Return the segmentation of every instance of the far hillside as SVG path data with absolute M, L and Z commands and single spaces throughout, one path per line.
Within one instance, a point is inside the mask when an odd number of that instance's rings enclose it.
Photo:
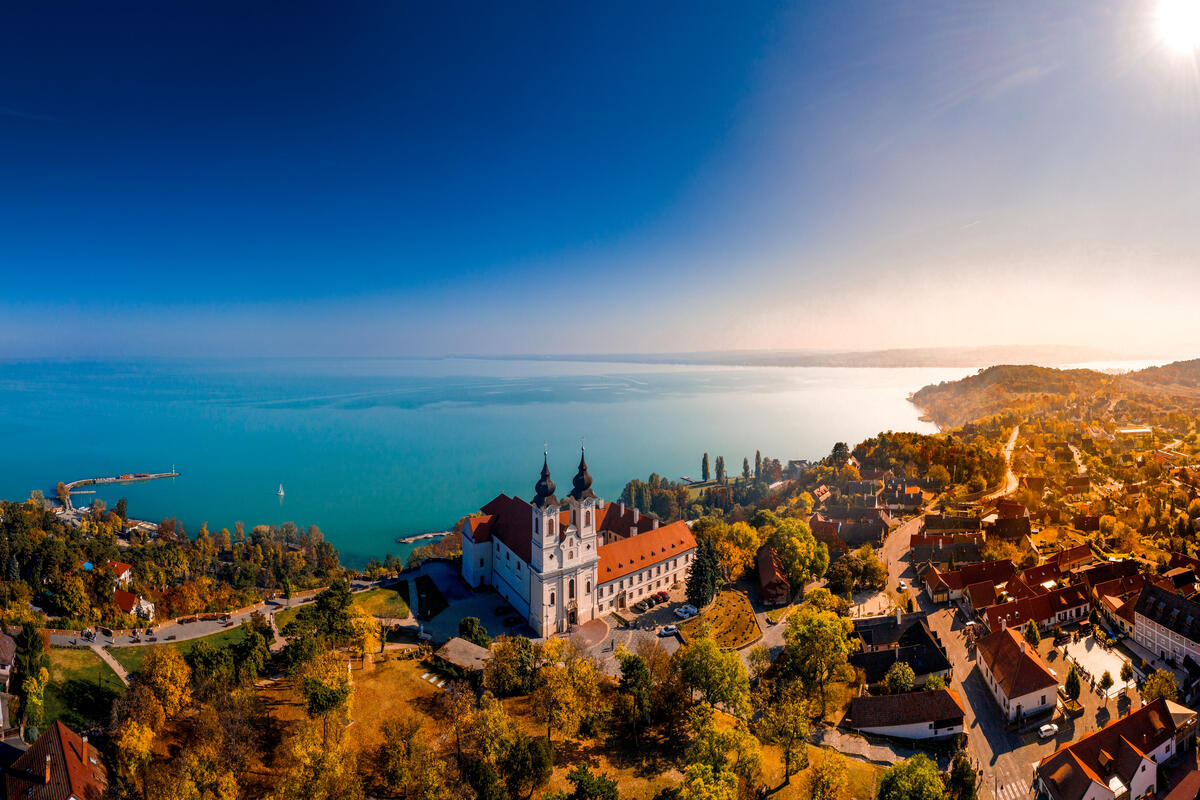
M 1030 365 L 1002 365 L 990 367 L 961 380 L 926 386 L 912 395 L 912 401 L 934 422 L 945 429 L 1007 412 L 1033 413 L 1071 410 L 1082 417 L 1121 417 L 1133 420 L 1146 420 L 1155 415 L 1174 412 L 1195 413 L 1200 407 L 1200 358 L 1114 376 L 1087 369 L 1064 370 Z

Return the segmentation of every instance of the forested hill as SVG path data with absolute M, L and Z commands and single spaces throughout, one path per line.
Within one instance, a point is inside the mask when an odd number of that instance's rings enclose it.
M 1072 409 L 1088 416 L 1109 416 L 1113 411 L 1132 421 L 1147 415 L 1177 411 L 1195 411 L 1200 405 L 1200 359 L 1179 362 L 1120 375 L 1113 375 L 1084 369 L 1064 370 L 1028 365 L 1001 365 L 988 368 L 961 380 L 927 386 L 912 395 L 912 401 L 941 427 L 953 427 L 1008 411 L 1035 413 Z

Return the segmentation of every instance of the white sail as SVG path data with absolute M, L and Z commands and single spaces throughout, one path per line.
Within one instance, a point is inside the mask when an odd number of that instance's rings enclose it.
M 282 484 L 280 484 L 277 493 L 278 496 L 282 497 L 285 493 Z

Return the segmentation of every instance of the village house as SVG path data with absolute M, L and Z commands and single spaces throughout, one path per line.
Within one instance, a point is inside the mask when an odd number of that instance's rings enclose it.
M 1141 592 L 1134 609 L 1134 624 L 1133 637 L 1135 642 L 1157 657 L 1181 665 L 1188 659 L 1200 664 L 1200 604 L 1154 584 L 1148 584 Z
M 0 682 L 5 693 L 10 689 L 9 684 L 15 666 L 16 648 L 15 640 L 7 634 L 0 633 Z
M 940 637 L 930 628 L 924 614 L 902 614 L 898 609 L 894 615 L 854 619 L 853 634 L 860 643 L 859 649 L 850 658 L 851 665 L 863 671 L 865 681 L 868 686 L 877 686 L 883 682 L 887 672 L 896 662 L 904 661 L 913 669 L 916 686 L 922 686 L 933 674 L 949 678 L 951 665 Z
M 118 587 L 123 589 L 127 588 L 133 579 L 132 565 L 124 562 L 114 561 L 108 561 L 107 566 L 112 572 L 116 579 Z
M 1017 571 L 1016 566 L 1008 559 L 999 560 L 966 565 L 954 571 L 943 571 L 934 566 L 927 570 L 922 576 L 928 596 L 936 603 L 942 603 L 963 599 L 963 593 L 967 586 L 984 581 L 989 581 L 993 584 L 1005 584 Z
M 983 527 L 981 517 L 970 515 L 934 514 L 926 514 L 923 520 L 921 532 L 948 532 L 959 531 L 964 532 L 981 531 Z
M 983 613 L 985 624 L 988 630 L 994 632 L 1009 628 L 1021 628 L 1031 620 L 1044 632 L 1053 628 L 1085 620 L 1090 613 L 1091 601 L 1084 585 L 1071 585 L 1028 597 L 990 606 Z
M 556 496 L 546 458 L 531 502 L 501 494 L 482 508 L 482 514 L 462 519 L 462 577 L 471 587 L 492 586 L 527 620 L 539 637 L 566 631 L 612 610 L 625 608 L 644 597 L 684 581 L 697 545 L 685 521 L 660 526 L 657 519 L 641 515 L 638 509 L 603 502 L 591 489 L 592 481 L 583 453 L 569 495 L 561 502 Z
M 962 734 L 965 715 L 963 704 L 957 693 L 947 688 L 933 691 L 921 691 L 888 695 L 864 695 L 853 698 L 845 721 L 847 725 L 864 733 L 915 740 L 943 738 Z
M 978 662 L 984 681 L 1007 720 L 1018 723 L 1034 715 L 1051 710 L 1056 706 L 1058 681 L 1034 649 L 1012 628 L 1005 628 L 980 638 L 976 643 Z
M 1039 792 L 1052 800 L 1116 800 L 1123 798 L 1167 797 L 1173 787 L 1163 785 L 1168 777 L 1161 769 L 1164 765 L 1176 761 L 1182 753 L 1190 753 L 1194 746 L 1197 714 L 1185 706 L 1160 698 L 1059 749 L 1035 765 L 1035 786 Z M 1176 778 L 1176 786 L 1188 780 L 1193 787 L 1186 797 L 1195 797 L 1196 771 L 1194 765 Z
M 141 596 L 117 587 L 114 591 L 114 603 L 123 613 L 133 615 L 148 621 L 154 621 L 155 605 Z
M 791 588 L 786 576 L 782 562 L 775 550 L 768 544 L 764 544 L 757 551 L 756 558 L 760 589 L 760 601 L 765 605 L 784 605 L 789 602 L 791 594 Z
M 448 667 L 454 672 L 469 678 L 478 679 L 491 655 L 491 651 L 472 642 L 462 637 L 453 637 L 434 653 L 434 661 Z
M 107 773 L 98 750 L 88 742 L 87 736 L 80 737 L 60 721 L 55 721 L 5 772 L 5 797 L 26 800 L 98 800 L 105 795 L 107 788 Z

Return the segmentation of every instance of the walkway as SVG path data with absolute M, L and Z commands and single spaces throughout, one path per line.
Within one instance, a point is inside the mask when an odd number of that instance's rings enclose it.
M 94 643 L 89 646 L 104 662 L 110 666 L 125 686 L 129 686 L 128 674 L 124 667 L 112 655 L 105 647 L 98 643 Z
M 820 726 L 814 731 L 812 739 L 814 744 L 836 750 L 847 756 L 872 763 L 890 766 L 904 760 L 907 756 L 886 744 L 875 744 L 860 736 L 846 733 L 834 727 Z
M 1006 466 L 1006 474 L 1004 487 L 981 498 L 982 502 L 992 501 L 1011 494 L 1017 490 L 1018 480 L 1011 467 L 1013 454 L 1019 434 L 1020 426 L 1016 425 L 1013 430 L 1009 440 L 1004 449 L 1004 454 Z

